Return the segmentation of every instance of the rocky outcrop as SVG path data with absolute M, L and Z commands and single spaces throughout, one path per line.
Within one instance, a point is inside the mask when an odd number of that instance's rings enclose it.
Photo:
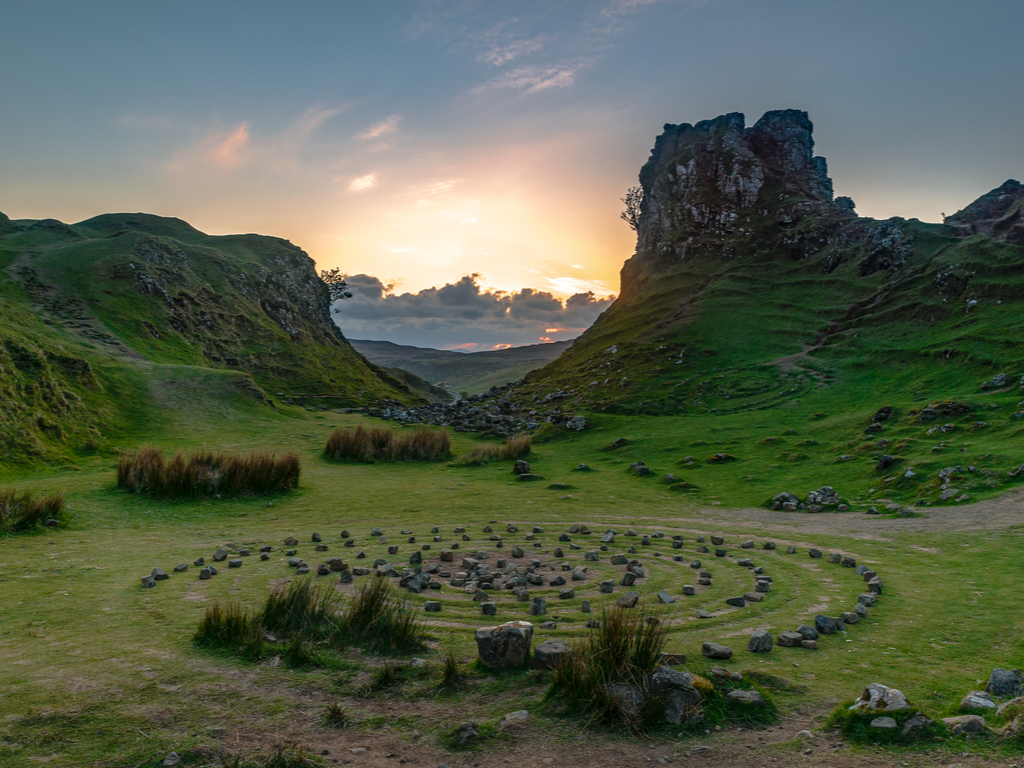
M 944 223 L 952 227 L 955 235 L 967 237 L 982 232 L 988 234 L 997 239 L 1020 245 L 1024 243 L 1024 220 L 1022 214 L 1024 195 L 1024 185 L 1014 179 L 1010 179 L 1000 186 L 981 196 L 963 209 L 944 219 Z

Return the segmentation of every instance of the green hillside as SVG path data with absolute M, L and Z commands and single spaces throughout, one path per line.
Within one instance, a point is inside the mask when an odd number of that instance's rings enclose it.
M 327 287 L 319 280 L 311 260 L 301 249 L 281 239 L 254 235 L 208 237 L 181 220 L 140 214 L 115 214 L 96 217 L 71 226 L 52 220 L 0 221 L 0 460 L 21 461 L 100 449 L 106 438 L 137 423 L 139 412 L 154 406 L 151 389 L 158 364 L 225 373 L 238 397 L 271 406 L 267 395 L 296 399 L 313 397 L 328 405 L 368 405 L 384 399 L 406 402 L 424 401 L 409 385 L 366 361 L 343 337 L 329 318 Z

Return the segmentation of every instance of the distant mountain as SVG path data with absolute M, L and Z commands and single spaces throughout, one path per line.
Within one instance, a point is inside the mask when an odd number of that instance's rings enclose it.
M 412 372 L 432 383 L 459 392 L 477 393 L 516 380 L 556 359 L 573 344 L 572 340 L 481 352 L 451 351 L 400 345 L 389 342 L 351 339 L 351 345 L 373 363 L 388 368 L 401 368 Z

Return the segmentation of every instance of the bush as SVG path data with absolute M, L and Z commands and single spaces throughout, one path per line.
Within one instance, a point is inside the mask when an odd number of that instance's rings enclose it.
M 449 652 L 443 661 L 441 679 L 438 685 L 439 689 L 456 690 L 462 687 L 464 680 L 463 676 L 460 671 L 458 662 L 453 653 Z
M 237 600 L 223 603 L 219 601 L 207 606 L 193 639 L 196 644 L 203 647 L 227 650 L 240 656 L 255 661 L 263 656 L 263 634 L 259 614 L 246 609 Z
M 383 575 L 373 577 L 360 589 L 344 615 L 340 617 L 337 636 L 345 642 L 358 645 L 376 653 L 405 652 L 424 648 L 425 628 Z
M 655 670 L 658 665 L 658 658 L 667 640 L 667 632 L 664 622 L 649 622 L 639 611 L 615 607 L 603 611 L 599 628 L 593 631 L 581 642 L 573 647 L 572 658 L 556 668 L 547 697 L 560 698 L 605 720 L 619 720 L 624 714 L 616 701 L 606 692 L 609 685 L 624 683 L 646 690 L 646 675 Z M 658 716 L 660 707 L 655 701 L 650 702 L 638 716 L 626 718 L 628 724 L 635 727 L 647 724 Z
M 66 499 L 66 492 L 54 492 L 38 497 L 31 491 L 20 492 L 15 489 L 0 490 L 0 531 L 9 532 L 20 532 L 30 530 L 45 524 L 49 520 L 56 521 L 57 525 L 66 523 L 65 503 Z
M 399 434 L 392 430 L 382 428 L 368 429 L 358 426 L 355 430 L 335 429 L 328 437 L 324 453 L 331 460 L 352 460 L 368 463 L 379 461 L 441 461 L 451 457 L 450 438 L 446 429 L 436 431 L 423 427 L 409 434 Z
M 133 493 L 148 493 L 169 498 L 189 498 L 260 493 L 280 493 L 298 487 L 301 467 L 298 455 L 290 452 L 280 456 L 267 452 L 244 454 L 202 451 L 191 453 L 187 460 L 180 451 L 168 460 L 159 449 L 148 446 L 132 454 L 121 454 L 117 469 L 117 486 Z
M 505 461 L 523 459 L 530 455 L 532 448 L 532 442 L 529 434 L 507 439 L 503 444 L 497 445 L 491 444 L 478 446 L 469 453 L 461 457 L 453 463 L 457 466 L 481 466 L 490 461 Z

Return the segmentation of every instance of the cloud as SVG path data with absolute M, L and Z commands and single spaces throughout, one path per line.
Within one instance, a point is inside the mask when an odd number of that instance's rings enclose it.
M 413 293 L 394 293 L 394 284 L 386 284 L 376 277 L 359 274 L 346 277 L 353 298 L 334 303 L 335 320 L 346 335 L 353 338 L 384 339 L 399 343 L 440 348 L 453 348 L 473 344 L 488 348 L 498 348 L 535 343 L 540 340 L 571 339 L 580 334 L 611 304 L 614 296 L 599 296 L 591 291 L 575 293 L 563 302 L 551 293 L 528 288 L 512 292 L 492 290 L 481 287 L 482 276 L 478 274 L 467 275 L 454 282 Z
M 544 279 L 552 288 L 562 294 L 581 294 L 589 292 L 596 293 L 608 293 L 607 286 L 602 281 L 592 280 L 583 280 L 578 278 L 568 277 L 549 277 Z
M 397 132 L 399 123 L 401 118 L 400 115 L 392 115 L 384 120 L 373 125 L 366 131 L 358 136 L 359 139 L 372 140 Z
M 524 92 L 528 94 L 541 92 L 547 90 L 564 88 L 573 85 L 578 74 L 593 64 L 597 59 L 589 57 L 552 66 L 524 66 L 505 73 L 487 82 L 477 86 L 471 91 L 477 96 L 489 90 L 500 89 L 511 89 Z
M 547 38 L 541 35 L 530 39 L 518 39 L 502 44 L 495 44 L 478 54 L 478 60 L 493 66 L 501 66 L 507 64 L 515 59 L 541 50 L 545 45 Z
M 215 143 L 211 151 L 212 157 L 216 165 L 229 168 L 238 166 L 242 161 L 241 153 L 249 141 L 249 132 L 247 123 L 242 123 L 221 139 Z
M 361 192 L 373 188 L 377 185 L 378 177 L 376 171 L 371 173 L 353 178 L 348 185 L 348 189 L 353 192 Z

